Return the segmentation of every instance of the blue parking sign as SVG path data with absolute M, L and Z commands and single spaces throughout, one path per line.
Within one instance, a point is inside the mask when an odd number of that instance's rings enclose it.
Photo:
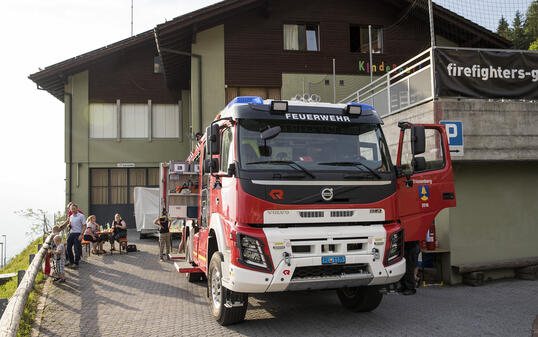
M 451 156 L 464 156 L 463 143 L 463 125 L 462 121 L 440 121 L 440 125 L 441 124 L 445 125 L 446 132 L 448 140 Z

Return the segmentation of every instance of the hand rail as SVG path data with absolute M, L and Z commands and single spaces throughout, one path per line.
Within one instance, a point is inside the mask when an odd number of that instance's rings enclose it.
M 389 83 L 391 79 L 401 76 L 408 70 L 422 64 L 427 61 L 433 62 L 432 53 L 432 48 L 428 48 L 422 52 L 398 66 L 393 69 L 382 76 L 363 87 L 347 96 L 343 99 L 338 102 L 341 103 L 348 103 L 353 96 L 355 99 L 364 95 L 364 92 L 369 92 Z M 413 62 L 418 59 L 417 63 L 413 63 Z M 425 55 L 428 55 L 428 57 L 424 58 Z
M 35 279 L 38 272 L 41 268 L 43 259 L 52 239 L 52 233 L 46 239 L 44 244 L 34 258 L 27 270 L 20 284 L 17 288 L 10 300 L 0 320 L 0 337 L 16 337 L 21 318 L 24 311 L 25 305 L 29 295 L 34 286 Z

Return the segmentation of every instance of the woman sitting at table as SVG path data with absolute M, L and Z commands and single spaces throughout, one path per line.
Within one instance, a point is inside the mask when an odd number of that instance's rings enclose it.
M 96 222 L 96 215 L 91 215 L 87 218 L 86 229 L 84 235 L 84 240 L 87 241 L 92 242 L 92 248 L 93 246 L 92 253 L 95 254 L 100 253 L 104 253 L 102 246 L 102 242 L 98 234 L 99 230 L 99 226 Z M 99 252 L 96 250 L 99 245 Z
M 125 221 L 121 218 L 120 214 L 116 213 L 114 219 L 112 226 L 113 233 L 110 237 L 111 250 L 115 250 L 114 241 L 115 241 L 119 242 L 121 238 L 126 238 L 127 236 L 127 227 Z

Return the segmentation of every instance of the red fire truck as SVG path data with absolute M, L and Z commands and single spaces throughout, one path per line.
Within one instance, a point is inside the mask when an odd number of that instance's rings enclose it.
M 452 168 L 444 126 L 435 124 L 421 125 L 401 122 L 399 142 L 389 146 L 381 129 L 382 121 L 372 106 L 357 103 L 335 104 L 292 101 L 263 100 L 259 97 L 238 97 L 229 103 L 208 127 L 197 148 L 188 158 L 189 163 L 200 163 L 199 221 L 190 222 L 185 232 L 186 260 L 177 270 L 186 273 L 190 281 L 207 278 L 210 308 L 216 320 L 223 326 L 244 320 L 249 294 L 301 290 L 334 289 L 343 305 L 353 311 L 371 311 L 380 304 L 384 288 L 398 289 L 395 285 L 405 273 L 404 242 L 422 241 L 440 209 L 456 206 Z M 395 166 L 391 159 L 391 151 L 396 157 Z

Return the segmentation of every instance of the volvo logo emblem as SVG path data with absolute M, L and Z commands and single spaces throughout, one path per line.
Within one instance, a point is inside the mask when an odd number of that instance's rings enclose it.
M 325 188 L 321 191 L 321 195 L 323 199 L 323 200 L 327 201 L 331 201 L 333 198 L 333 188 Z

